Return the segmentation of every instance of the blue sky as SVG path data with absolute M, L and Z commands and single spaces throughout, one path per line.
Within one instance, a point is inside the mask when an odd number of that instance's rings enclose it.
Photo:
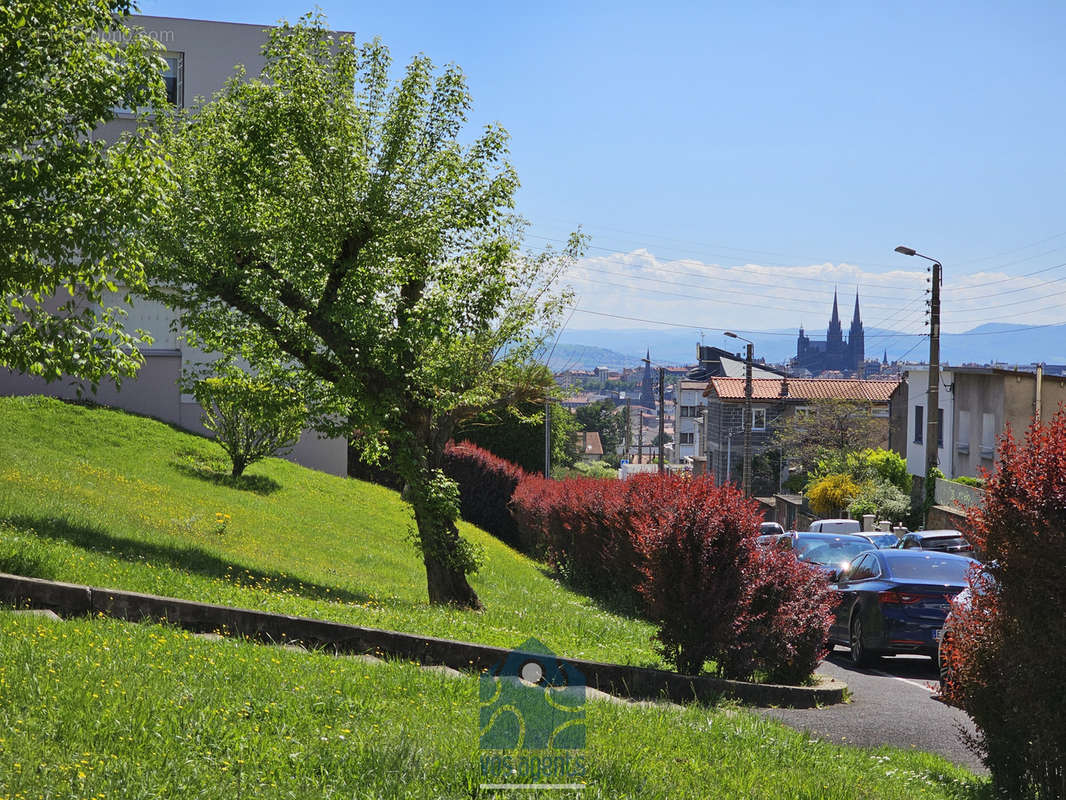
M 580 224 L 592 237 L 589 257 L 571 273 L 583 310 L 722 328 L 825 327 L 835 285 L 839 285 L 848 319 L 858 283 L 867 326 L 921 330 L 925 263 L 892 253 L 903 242 L 945 262 L 945 330 L 962 331 L 986 321 L 1033 324 L 1066 321 L 1066 166 L 1064 97 L 1066 6 L 1060 2 L 728 3 L 505 3 L 407 2 L 354 4 L 319 0 L 332 26 L 368 38 L 379 35 L 401 65 L 418 52 L 464 68 L 474 97 L 473 125 L 498 119 L 512 134 L 512 158 L 522 181 L 518 209 L 530 222 L 530 247 L 561 239 Z M 292 0 L 142 0 L 142 13 L 267 24 L 308 10 Z M 570 322 L 572 328 L 636 327 L 638 323 L 580 312 Z

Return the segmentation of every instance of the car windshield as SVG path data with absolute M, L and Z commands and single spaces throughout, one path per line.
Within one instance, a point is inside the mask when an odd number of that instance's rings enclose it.
M 828 565 L 834 565 L 849 562 L 862 552 L 873 548 L 869 542 L 853 540 L 839 540 L 801 539 L 795 542 L 794 547 L 798 560 Z
M 971 546 L 963 537 L 928 537 L 923 539 L 923 549 L 941 550 L 956 549 L 967 549 Z
M 924 557 L 889 558 L 889 569 L 893 577 L 898 579 L 917 580 L 957 584 L 965 583 L 973 561 L 960 557 L 928 555 Z
M 882 534 L 871 534 L 867 537 L 879 548 L 885 548 L 894 547 L 899 540 L 895 534 L 889 533 L 884 533 Z

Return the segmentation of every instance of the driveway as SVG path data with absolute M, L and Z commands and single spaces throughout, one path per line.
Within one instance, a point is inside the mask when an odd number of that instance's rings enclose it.
M 819 709 L 766 709 L 759 712 L 828 741 L 860 746 L 891 745 L 906 749 L 913 748 L 938 754 L 955 763 L 981 774 L 987 773 L 979 760 L 963 743 L 959 732 L 975 733 L 975 728 L 966 713 L 932 699 L 939 687 L 936 665 L 928 657 L 900 656 L 884 659 L 874 668 L 859 669 L 851 665 L 846 648 L 836 648 L 816 671 L 845 681 L 851 692 L 851 702 Z

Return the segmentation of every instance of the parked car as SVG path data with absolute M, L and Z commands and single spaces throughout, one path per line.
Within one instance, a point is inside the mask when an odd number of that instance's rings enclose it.
M 893 548 L 896 547 L 900 539 L 896 534 L 888 532 L 865 532 L 858 535 L 860 535 L 868 540 L 879 549 Z
M 762 522 L 759 528 L 759 534 L 756 540 L 757 546 L 764 548 L 770 546 L 778 536 L 785 533 L 783 528 L 778 522 Z
M 861 524 L 859 520 L 845 519 L 825 519 L 812 522 L 809 529 L 810 533 L 825 533 L 846 534 L 859 533 L 861 530 Z
M 831 580 L 835 580 L 840 572 L 847 569 L 853 558 L 872 547 L 870 541 L 858 535 L 802 532 L 789 532 L 777 537 L 777 546 L 795 551 L 797 560 L 815 565 L 822 569 Z
M 918 549 L 961 554 L 968 554 L 973 552 L 973 547 L 965 538 L 962 533 L 956 530 L 947 529 L 943 530 L 930 530 L 911 532 L 904 535 L 895 546 L 900 549 Z
M 977 561 L 965 556 L 919 550 L 884 549 L 867 551 L 858 556 L 835 583 L 838 601 L 830 631 L 830 642 L 851 648 L 851 661 L 858 666 L 868 665 L 881 656 L 901 654 L 922 654 L 934 659 L 938 658 L 938 646 L 952 600 L 967 587 L 968 574 Z

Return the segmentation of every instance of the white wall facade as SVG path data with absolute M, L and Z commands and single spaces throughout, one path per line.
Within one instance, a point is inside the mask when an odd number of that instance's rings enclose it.
M 675 391 L 674 409 L 675 435 L 672 463 L 691 463 L 685 461 L 696 456 L 700 451 L 701 444 L 700 440 L 702 433 L 699 422 L 699 418 L 706 406 L 703 392 L 708 384 L 704 381 L 692 381 L 683 379 L 678 381 Z
M 906 457 L 908 472 L 913 475 L 925 476 L 925 437 L 927 433 L 928 409 L 929 370 L 923 366 L 908 369 L 905 374 L 908 401 L 907 416 Z M 940 384 L 938 394 L 938 406 L 943 412 L 943 423 L 942 440 L 937 449 L 938 465 L 947 478 L 954 478 L 952 456 L 954 445 L 954 397 L 951 389 L 954 379 L 950 369 L 940 370 Z M 921 407 L 921 442 L 916 441 L 916 410 Z

